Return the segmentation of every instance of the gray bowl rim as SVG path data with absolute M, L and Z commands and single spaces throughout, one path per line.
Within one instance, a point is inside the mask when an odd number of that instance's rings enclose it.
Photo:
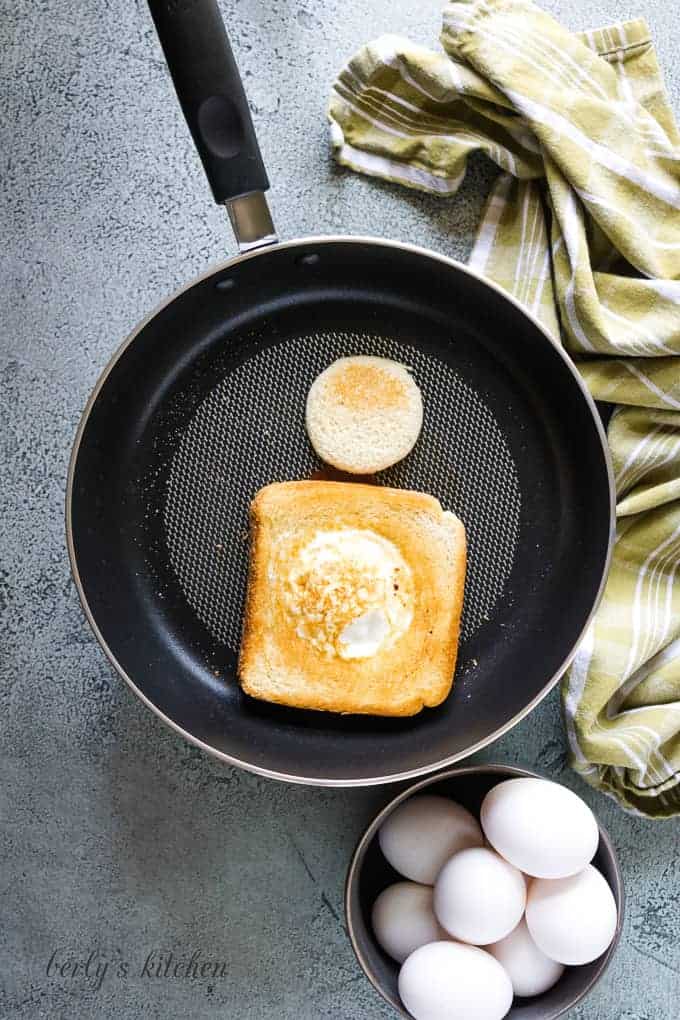
M 457 767 L 427 776 L 404 790 L 390 801 L 378 812 L 360 837 L 352 855 L 345 882 L 344 905 L 347 930 L 354 954 L 364 974 L 376 991 L 398 1013 L 407 1020 L 414 1020 L 401 1003 L 395 1003 L 372 975 L 357 942 L 350 902 L 351 893 L 358 880 L 366 850 L 376 835 L 381 825 L 397 806 L 415 794 L 443 780 L 475 774 L 502 775 L 506 778 L 537 778 L 556 783 L 551 777 L 514 765 L 499 763 L 484 764 Z M 612 863 L 613 878 L 614 882 L 612 890 L 617 906 L 617 924 L 614 937 L 606 953 L 602 956 L 597 970 L 585 987 L 571 1002 L 554 1013 L 546 1014 L 544 1020 L 556 1020 L 572 1009 L 586 997 L 602 977 L 608 967 L 620 941 L 625 915 L 625 896 L 622 872 L 616 851 L 607 831 L 596 816 L 601 842 Z

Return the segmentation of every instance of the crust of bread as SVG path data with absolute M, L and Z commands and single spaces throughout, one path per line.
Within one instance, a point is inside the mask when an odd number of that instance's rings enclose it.
M 452 514 L 444 513 L 437 498 L 418 492 L 354 483 L 316 481 L 272 483 L 258 492 L 251 505 L 250 571 L 238 670 L 243 691 L 255 698 L 298 708 L 387 716 L 410 716 L 441 703 L 451 691 L 457 655 L 466 566 L 466 541 L 463 523 Z M 277 594 L 277 586 L 268 573 L 275 546 L 290 533 L 342 528 L 369 528 L 395 544 L 413 572 L 414 608 L 411 626 L 393 645 L 366 659 L 345 660 L 327 656 L 298 636 Z

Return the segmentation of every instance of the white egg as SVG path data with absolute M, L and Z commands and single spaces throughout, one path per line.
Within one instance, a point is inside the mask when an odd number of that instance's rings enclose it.
M 502 939 L 516 927 L 524 912 L 526 900 L 526 887 L 524 875 L 493 851 L 485 848 L 471 848 L 460 852 L 450 859 L 439 874 L 434 891 L 434 911 L 439 922 L 456 939 L 477 945 L 486 945 Z
M 478 948 L 454 942 L 435 942 L 417 949 L 407 958 L 400 971 L 398 982 L 399 994 L 406 1008 L 416 1020 L 501 1020 L 508 1012 L 512 1003 L 513 993 L 511 981 L 500 964 L 489 954 Z
M 374 904 L 372 912 L 372 924 L 374 933 L 378 942 L 389 956 L 401 963 L 416 949 L 423 945 L 447 938 L 447 934 L 438 923 L 433 910 L 433 887 L 406 881 L 393 884 L 381 892 Z
M 532 938 L 527 926 L 526 919 L 522 919 L 515 929 L 501 941 L 486 947 L 487 951 L 502 965 L 510 977 L 515 995 L 522 997 L 529 997 L 539 995 L 551 988 L 558 980 L 564 972 L 564 966 L 548 958 L 538 947 Z
M 595 960 L 608 948 L 614 937 L 617 924 L 617 908 L 611 889 L 602 874 L 590 865 L 577 875 L 555 880 L 536 879 L 531 884 L 528 895 L 526 917 L 528 929 L 537 945 L 548 957 L 566 965 L 579 966 Z
M 527 777 L 509 780 L 496 785 L 484 798 L 481 809 L 481 822 L 484 834 L 496 851 L 516 867 L 534 877 L 556 879 L 578 873 L 591 861 L 597 849 L 599 838 L 598 826 L 592 811 L 576 794 L 561 785 L 540 779 Z
M 380 828 L 379 841 L 383 854 L 395 870 L 405 877 L 422 884 L 433 885 L 442 866 L 454 853 L 465 848 L 483 845 L 483 836 L 478 822 L 465 808 L 443 797 L 432 795 L 411 797 L 394 810 Z

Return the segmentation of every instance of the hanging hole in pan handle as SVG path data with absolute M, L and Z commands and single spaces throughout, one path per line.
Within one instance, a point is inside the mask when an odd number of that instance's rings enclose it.
M 269 180 L 263 163 L 243 85 L 216 0 L 147 0 L 180 104 L 217 203 L 227 205 L 241 250 L 277 240 L 263 193 L 269 188 Z

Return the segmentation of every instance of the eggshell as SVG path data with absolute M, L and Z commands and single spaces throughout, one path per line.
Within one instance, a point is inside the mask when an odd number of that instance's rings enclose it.
M 578 875 L 556 880 L 537 879 L 532 882 L 529 891 L 526 912 L 526 920 L 529 931 L 537 946 L 550 958 L 566 965 L 579 966 L 590 962 L 601 956 L 613 941 L 617 924 L 617 909 L 613 894 L 606 880 L 593 866 L 589 865 Z
M 374 904 L 372 912 L 372 927 L 377 940 L 386 953 L 401 964 L 415 949 L 423 945 L 448 938 L 447 934 L 438 923 L 433 910 L 433 887 L 406 881 L 393 884 L 381 892 Z
M 463 807 L 448 799 L 434 795 L 412 796 L 393 811 L 382 825 L 379 832 L 379 844 L 385 857 L 395 870 L 405 877 L 422 884 L 433 885 L 443 865 L 454 853 L 465 848 L 483 845 L 483 837 L 481 829 L 475 818 Z
M 489 954 L 478 948 L 454 942 L 435 942 L 417 949 L 407 958 L 400 971 L 398 982 L 399 994 L 406 1008 L 416 1020 L 503 1020 L 511 1006 L 513 994 L 511 981 L 500 964 Z
M 460 852 L 450 859 L 439 874 L 434 891 L 434 911 L 439 922 L 455 939 L 477 945 L 487 945 L 507 936 L 519 922 L 525 909 L 526 887 L 524 875 L 493 851 L 483 848 L 471 848 Z
M 518 778 L 499 783 L 485 796 L 481 809 L 481 822 L 485 836 L 498 853 L 520 870 L 534 877 L 557 879 L 578 873 L 591 861 L 598 847 L 599 835 L 597 823 L 591 810 L 576 794 L 561 785 L 537 778 Z
M 559 979 L 564 971 L 564 966 L 548 958 L 538 947 L 531 936 L 524 918 L 515 929 L 502 940 L 486 947 L 487 951 L 502 965 L 510 977 L 515 995 L 522 997 L 529 997 L 539 995 L 551 988 Z

